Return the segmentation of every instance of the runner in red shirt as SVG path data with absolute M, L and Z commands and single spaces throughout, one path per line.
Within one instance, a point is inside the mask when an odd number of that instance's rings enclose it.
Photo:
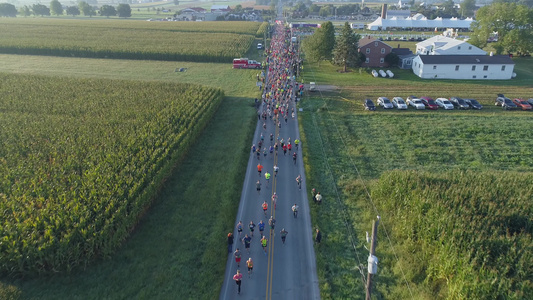
M 261 173 L 262 173 L 263 166 L 259 163 L 257 166 L 257 170 L 258 170 L 259 177 L 261 177 Z
M 237 272 L 233 277 L 233 281 L 234 279 L 238 287 L 238 294 L 240 294 L 241 285 L 242 273 L 241 275 L 240 270 L 237 270 Z

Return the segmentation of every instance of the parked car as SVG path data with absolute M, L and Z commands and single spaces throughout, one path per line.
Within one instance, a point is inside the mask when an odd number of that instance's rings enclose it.
M 514 105 L 515 103 L 517 107 L 522 109 L 523 110 L 532 110 L 532 106 L 526 101 L 520 98 L 515 98 L 513 101 Z
M 527 101 L 529 104 L 533 106 L 533 98 L 529 98 Z
M 436 101 L 435 101 L 438 106 L 446 110 L 453 110 L 454 108 L 454 106 L 448 99 L 444 98 L 437 98 Z
M 427 109 L 437 110 L 439 107 L 432 98 L 428 97 L 421 97 L 420 99 Z
M 406 110 L 408 107 L 403 98 L 399 97 L 394 97 L 392 101 L 393 106 L 400 110 Z
M 479 110 L 483 108 L 483 107 L 477 100 L 473 99 L 464 99 L 464 100 L 471 108 Z
M 258 43 L 257 45 L 257 49 L 260 49 L 258 50 L 263 49 L 263 47 L 262 43 Z
M 516 104 L 512 102 L 509 98 L 506 97 L 502 94 L 497 94 L 495 105 L 498 105 L 502 107 L 503 109 L 508 110 L 515 109 L 517 108 Z
M 390 100 L 386 97 L 379 97 L 377 100 L 378 107 L 379 106 L 383 106 L 384 109 L 390 109 L 394 108 L 394 107 Z
M 458 97 L 452 97 L 448 100 L 454 105 L 454 107 L 461 109 L 469 109 L 470 107 L 468 103 L 463 99 Z
M 425 109 L 425 106 L 420 99 L 415 96 L 412 95 L 407 97 L 407 105 L 409 105 L 417 109 Z
M 375 111 L 376 108 L 372 100 L 370 99 L 366 99 L 364 102 L 364 104 L 365 110 L 374 111 Z

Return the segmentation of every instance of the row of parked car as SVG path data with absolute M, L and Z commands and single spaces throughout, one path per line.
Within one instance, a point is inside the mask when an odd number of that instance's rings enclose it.
M 502 94 L 498 94 L 495 103 L 495 105 L 500 106 L 504 109 L 507 110 L 517 109 L 528 110 L 532 110 L 533 108 L 533 98 L 527 99 L 529 100 L 524 100 L 520 98 L 516 98 L 512 100 L 506 97 Z
M 416 109 L 429 109 L 436 110 L 440 108 L 447 110 L 458 109 L 482 109 L 483 107 L 479 102 L 474 99 L 463 99 L 458 97 L 444 98 L 438 98 L 435 100 L 429 97 L 418 97 L 411 95 L 405 100 L 400 97 L 394 97 L 392 101 L 385 97 L 379 97 L 377 100 L 377 105 L 381 106 L 385 109 L 391 109 L 395 108 L 401 110 L 406 110 L 410 106 Z M 364 104 L 365 110 L 375 110 L 376 106 L 371 99 L 365 99 Z

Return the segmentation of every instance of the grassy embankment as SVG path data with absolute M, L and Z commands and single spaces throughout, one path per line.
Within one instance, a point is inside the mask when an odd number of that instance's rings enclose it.
M 324 194 L 324 205 L 312 209 L 314 225 L 323 229 L 324 241 L 317 250 L 317 261 L 322 299 L 364 298 L 364 288 L 358 267 L 361 263 L 365 276 L 368 254 L 364 231 L 371 231 L 371 221 L 377 214 L 366 192 L 367 187 L 382 217 L 377 254 L 380 259 L 375 299 L 425 299 L 446 298 L 459 299 L 463 295 L 489 297 L 493 294 L 519 299 L 522 295 L 531 296 L 531 270 L 509 266 L 521 272 L 505 278 L 503 267 L 492 264 L 489 272 L 502 275 L 501 286 L 488 289 L 486 272 L 480 271 L 479 265 L 470 269 L 457 267 L 456 274 L 438 264 L 429 264 L 431 260 L 458 262 L 457 257 L 464 255 L 476 260 L 484 257 L 482 252 L 478 257 L 462 250 L 472 245 L 464 242 L 475 233 L 480 235 L 478 241 L 500 241 L 503 247 L 513 247 L 513 240 L 521 240 L 518 252 L 498 250 L 490 257 L 503 259 L 507 254 L 513 262 L 525 261 L 532 255 L 526 242 L 531 236 L 531 223 L 523 222 L 523 236 L 506 238 L 505 223 L 493 237 L 487 236 L 485 231 L 468 232 L 467 238 L 462 240 L 446 238 L 445 246 L 460 249 L 452 252 L 437 252 L 434 241 L 424 236 L 424 243 L 402 241 L 408 231 L 425 229 L 416 227 L 411 223 L 399 223 L 398 218 L 429 223 L 428 216 L 411 212 L 409 207 L 401 210 L 399 218 L 395 212 L 401 198 L 415 206 L 432 191 L 443 190 L 432 195 L 437 207 L 445 204 L 436 200 L 454 196 L 466 199 L 475 186 L 486 186 L 493 176 L 505 176 L 511 180 L 530 175 L 533 156 L 530 127 L 533 123 L 531 112 L 508 112 L 494 106 L 495 94 L 502 92 L 511 97 L 531 97 L 533 90 L 530 85 L 532 59 L 519 59 L 516 67 L 517 79 L 506 81 L 424 81 L 407 72 L 393 70 L 398 77 L 393 79 L 374 78 L 365 72 L 337 73 L 337 67 L 326 64 L 305 66 L 305 81 L 336 85 L 340 89 L 327 93 L 316 93 L 304 98 L 300 105 L 304 112 L 299 113 L 303 145 L 306 152 L 306 172 L 309 188 L 315 187 Z M 469 218 L 477 219 L 484 215 L 487 225 L 509 215 L 516 214 L 518 219 L 523 219 L 531 210 L 530 201 L 532 194 L 526 183 L 511 186 L 508 181 L 495 180 L 496 186 L 476 195 L 490 206 L 501 208 L 497 214 L 472 209 L 459 216 L 455 210 L 449 209 L 449 218 L 439 218 L 429 230 L 437 228 L 462 228 Z M 477 98 L 486 107 L 481 111 L 385 111 L 367 112 L 363 110 L 362 99 L 367 98 L 406 96 L 411 94 L 435 97 L 461 96 Z M 385 174 L 391 170 L 405 170 L 394 174 L 402 182 L 421 179 L 406 171 L 426 172 L 429 184 L 420 184 L 411 194 L 401 193 L 390 199 L 386 197 L 395 191 L 376 193 L 377 188 L 383 190 L 391 179 Z M 447 185 L 433 185 L 430 180 L 434 175 L 437 181 L 458 178 L 451 191 L 445 192 Z M 505 209 L 507 200 L 524 206 L 519 210 L 513 208 Z M 507 189 L 515 189 L 512 199 L 506 199 Z M 463 169 L 474 172 L 471 179 L 462 173 Z M 393 249 L 384 233 L 384 228 L 390 234 Z M 475 280 L 467 272 L 479 272 Z M 409 294 L 405 279 L 409 282 L 413 295 Z M 443 283 L 453 276 L 461 278 Z M 355 167 L 360 171 L 362 178 L 358 176 Z M 396 188 L 401 191 L 401 182 Z M 462 192 L 453 194 L 458 188 Z
M 45 299 L 99 299 L 103 298 L 126 299 L 173 299 L 178 295 L 191 299 L 211 299 L 217 297 L 226 262 L 225 243 L 225 232 L 233 226 L 245 168 L 249 140 L 253 133 L 255 114 L 251 106 L 258 91 L 254 84 L 256 71 L 232 70 L 230 64 L 215 64 L 180 62 L 166 62 L 65 58 L 29 56 L 2 55 L 3 61 L 0 71 L 5 72 L 96 78 L 115 78 L 135 80 L 202 83 L 208 86 L 222 88 L 227 95 L 215 116 L 197 142 L 191 149 L 183 164 L 178 167 L 159 194 L 152 207 L 125 245 L 110 259 L 96 262 L 84 270 L 77 269 L 70 274 L 59 274 L 42 278 L 13 280 L 4 278 L 0 282 L 0 298 Z M 174 73 L 175 67 L 188 67 L 187 73 Z M 251 50 L 250 57 L 257 54 Z M 244 155 L 235 155 L 241 151 Z

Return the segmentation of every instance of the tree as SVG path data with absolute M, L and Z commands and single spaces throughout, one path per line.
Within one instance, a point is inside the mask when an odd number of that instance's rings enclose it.
M 31 15 L 31 10 L 29 6 L 25 5 L 19 9 L 20 16 L 21 15 L 25 17 L 27 17 Z
M 390 66 L 394 66 L 398 65 L 399 61 L 399 58 L 397 54 L 393 52 L 391 52 L 385 56 L 384 61 Z
M 73 17 L 76 16 L 80 15 L 80 11 L 78 7 L 76 6 L 70 6 L 66 8 L 66 14 L 68 15 L 72 15 Z
M 329 6 L 324 6 L 320 8 L 319 12 L 319 16 L 321 17 L 325 17 L 329 16 L 331 11 Z
M 50 3 L 50 12 L 56 16 L 63 15 L 63 8 L 61 4 L 58 0 L 52 0 Z
M 35 16 L 50 16 L 50 9 L 44 5 L 42 4 L 33 4 L 32 7 L 32 11 Z
M 88 4 L 87 2 L 81 1 L 83 2 L 79 2 L 78 7 L 80 10 L 84 15 L 84 16 L 88 16 L 93 17 L 91 16 L 95 15 L 95 11 L 93 7 Z
M 241 13 L 243 12 L 243 8 L 241 4 L 237 4 L 233 10 L 234 13 Z
M 319 62 L 322 60 L 328 60 L 332 58 L 332 52 L 335 45 L 335 30 L 332 22 L 329 21 L 322 24 L 320 28 L 317 29 L 313 35 L 305 39 L 303 43 L 303 48 L 305 52 L 306 56 L 310 61 L 314 61 Z
M 474 12 L 476 8 L 476 0 L 465 0 L 461 3 L 460 12 L 461 16 L 464 17 L 470 17 L 474 16 Z
M 131 8 L 129 4 L 119 4 L 116 10 L 118 14 L 118 16 L 122 18 L 126 18 L 131 17 Z
M 486 46 L 488 38 L 497 31 L 498 41 L 491 44 L 497 54 L 517 52 L 519 54 L 524 54 L 533 52 L 533 10 L 523 5 L 518 5 L 514 3 L 494 3 L 488 6 L 485 6 L 479 9 L 476 15 L 476 21 L 472 23 L 471 28 L 473 31 L 470 42 L 474 45 L 481 48 Z
M 179 0 L 173 0 L 174 5 L 177 5 L 175 6 L 179 5 Z
M 117 13 L 115 7 L 108 5 L 103 5 L 100 9 L 100 15 L 105 16 L 109 18 L 111 16 L 115 16 Z
M 333 51 L 334 57 L 334 63 L 337 65 L 342 65 L 345 73 L 348 66 L 355 67 L 359 65 L 360 63 L 358 48 L 358 43 L 360 36 L 354 33 L 348 22 L 345 22 L 344 26 L 339 37 L 336 42 L 335 47 Z
M 16 8 L 13 4 L 7 3 L 0 3 L 0 16 L 3 17 L 16 17 L 17 13 L 18 13 Z

